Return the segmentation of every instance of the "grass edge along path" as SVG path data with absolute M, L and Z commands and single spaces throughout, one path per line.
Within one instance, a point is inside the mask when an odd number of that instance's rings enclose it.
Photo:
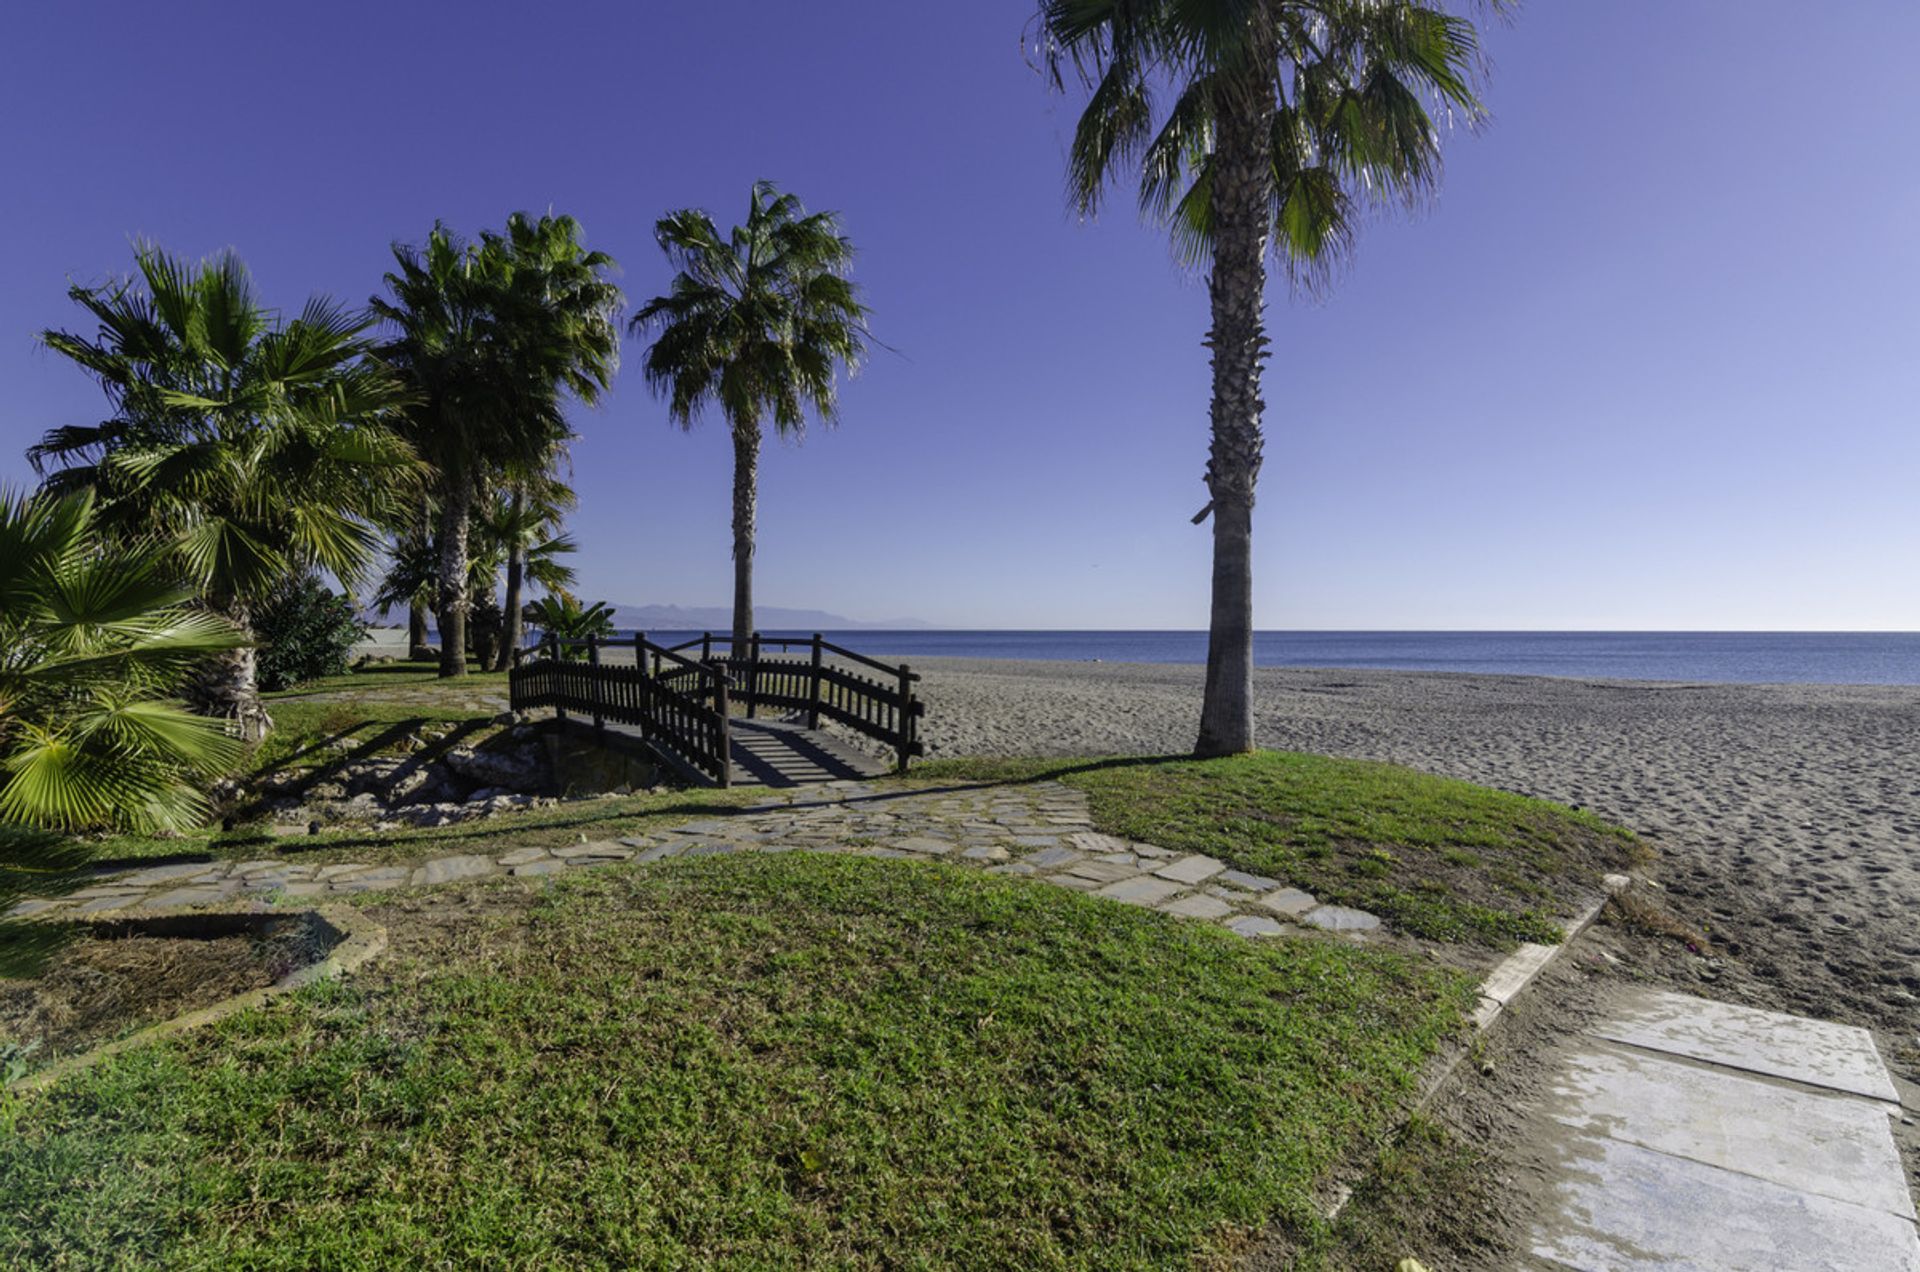
M 1054 779 L 1087 792 L 1095 829 L 1118 837 L 1215 857 L 1237 869 L 1278 879 L 1328 901 L 1376 913 L 1401 932 L 1433 940 L 1505 948 L 1522 941 L 1558 944 L 1561 918 L 1574 912 L 1582 895 L 1598 893 L 1603 873 L 1646 862 L 1649 853 L 1633 834 L 1586 811 L 1389 764 L 1292 752 L 1262 751 L 1230 758 L 1118 757 L 1095 759 L 948 759 L 915 766 L 910 780 L 1007 783 Z
M 393 950 L 354 980 L 311 988 L 193 1035 L 113 1058 L 30 1102 L 0 1144 L 0 1261 L 10 1266 L 686 1266 L 1156 1267 L 1232 1252 L 1269 1221 L 1309 1239 L 1323 1227 L 1313 1200 L 1334 1166 L 1369 1152 L 1472 997 L 1466 979 L 1420 961 L 1323 940 L 1249 942 L 1222 930 L 943 864 L 805 854 L 747 854 L 566 877 L 534 895 L 510 884 L 483 884 L 393 924 Z

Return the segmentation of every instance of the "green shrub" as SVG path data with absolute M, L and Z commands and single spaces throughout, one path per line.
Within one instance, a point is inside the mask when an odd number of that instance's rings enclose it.
M 261 688 L 272 692 L 313 680 L 347 673 L 355 645 L 364 638 L 365 628 L 349 598 L 328 589 L 316 576 L 309 574 L 297 577 L 278 589 L 254 617 L 253 629 L 259 644 L 257 672 Z

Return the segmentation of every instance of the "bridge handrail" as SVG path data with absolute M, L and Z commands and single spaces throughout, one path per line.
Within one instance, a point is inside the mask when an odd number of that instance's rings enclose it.
M 639 633 L 629 638 L 561 638 L 548 636 L 531 648 L 514 652 L 516 670 L 526 658 L 548 650 L 556 664 L 563 648 L 584 648 L 589 652 L 584 679 L 590 687 L 586 700 L 598 728 L 606 715 L 600 685 L 600 653 L 604 648 L 631 646 L 641 678 L 691 704 L 706 699 L 705 711 L 720 718 L 643 720 L 643 731 L 656 730 L 687 752 L 699 751 L 718 725 L 718 737 L 725 743 L 725 719 L 732 691 L 737 684 L 749 718 L 756 716 L 762 703 L 804 712 L 810 728 L 818 729 L 823 717 L 884 743 L 895 752 L 898 770 L 904 771 L 912 757 L 926 753 L 917 728 L 926 708 L 912 688 L 921 678 L 905 664 L 890 665 L 826 640 L 820 632 L 808 638 L 767 637 L 756 632 L 739 651 L 732 636 L 708 632 L 673 646 L 658 645 Z M 887 676 L 891 684 L 825 662 L 828 654 Z M 811 653 L 808 661 L 785 657 L 762 659 L 762 650 L 770 646 L 785 651 L 799 646 Z M 674 688 L 667 682 L 692 672 L 698 688 Z M 515 682 L 513 707 L 521 710 L 519 687 Z M 675 668 L 663 673 L 662 660 L 671 660 Z M 682 652 L 700 648 L 700 657 L 689 657 Z M 715 644 L 729 651 L 715 656 Z

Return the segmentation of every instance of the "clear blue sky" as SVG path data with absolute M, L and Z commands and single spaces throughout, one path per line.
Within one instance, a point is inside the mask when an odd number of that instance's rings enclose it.
M 98 390 L 33 344 L 35 330 L 77 320 L 63 288 L 125 270 L 136 234 L 191 255 L 238 248 L 273 302 L 291 308 L 313 290 L 357 301 L 376 290 L 392 240 L 420 240 L 436 216 L 470 232 L 522 208 L 576 214 L 637 303 L 667 279 L 649 227 L 663 209 L 691 203 L 737 219 L 752 179 L 766 176 L 847 217 L 879 335 L 893 347 L 845 390 L 842 428 L 770 450 L 762 469 L 760 601 L 961 626 L 1197 627 L 1205 624 L 1208 534 L 1186 520 L 1202 504 L 1207 394 L 1205 294 L 1121 195 L 1095 225 L 1065 210 L 1061 158 L 1078 102 L 1050 96 L 1021 53 L 1025 0 L 951 4 L 705 0 L 698 4 L 74 4 L 15 6 L 0 51 L 0 480 L 27 480 L 22 449 L 47 426 L 96 416 Z M 1375 224 L 1329 300 L 1303 304 L 1272 287 L 1267 460 L 1257 521 L 1257 623 L 1266 628 L 1920 628 L 1920 182 L 1919 8 L 1909 0 L 1852 0 L 1814 10 L 1780 0 L 1538 2 L 1490 34 L 1492 128 L 1452 139 L 1444 196 L 1426 215 Z M 615 395 L 577 420 L 583 592 L 621 602 L 723 604 L 728 594 L 728 446 L 718 422 L 682 436 L 644 389 L 633 344 Z

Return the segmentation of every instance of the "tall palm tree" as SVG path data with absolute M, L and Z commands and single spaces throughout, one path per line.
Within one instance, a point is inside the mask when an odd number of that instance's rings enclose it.
M 1435 187 L 1440 171 L 1440 131 L 1434 117 L 1479 119 L 1477 32 L 1471 23 L 1435 4 L 1396 0 L 1041 0 L 1037 21 L 1040 50 L 1057 88 L 1074 74 L 1090 92 L 1069 152 L 1069 195 L 1083 213 L 1094 212 L 1107 185 L 1125 167 L 1138 166 L 1141 209 L 1171 228 L 1176 248 L 1190 264 L 1208 263 L 1212 325 L 1204 343 L 1212 350 L 1211 448 L 1205 477 L 1210 501 L 1194 521 L 1212 514 L 1214 542 L 1208 664 L 1197 755 L 1220 755 L 1252 750 L 1252 511 L 1263 454 L 1261 378 L 1269 344 L 1264 319 L 1267 252 L 1274 250 L 1295 284 L 1316 287 L 1351 246 L 1357 220 L 1370 204 L 1416 202 Z M 1164 90 L 1172 100 L 1161 115 L 1155 97 Z
M 849 276 L 854 252 L 834 212 L 807 214 L 798 200 L 763 181 L 752 187 L 747 221 L 723 237 L 706 211 L 676 210 L 655 223 L 655 238 L 676 271 L 668 293 L 650 300 L 630 321 L 633 334 L 655 333 L 645 364 L 646 381 L 668 402 L 671 419 L 688 429 L 707 406 L 717 407 L 731 429 L 734 452 L 732 529 L 734 569 L 733 637 L 739 649 L 753 630 L 752 570 L 757 512 L 757 471 L 764 426 L 770 422 L 782 436 L 802 437 L 809 409 L 826 425 L 837 422 L 837 370 L 856 371 L 866 352 L 868 312 Z
M 557 558 L 576 549 L 572 540 L 558 530 L 565 512 L 578 502 L 572 489 L 549 471 L 510 482 L 509 492 L 494 499 L 481 518 L 486 539 L 504 561 L 503 636 L 492 671 L 505 670 L 522 639 L 525 584 L 531 580 L 550 591 L 558 584 L 562 588 L 570 585 L 574 573 Z
M 437 224 L 423 248 L 395 245 L 396 270 L 385 275 L 389 295 L 370 302 L 396 333 L 383 352 L 415 390 L 407 433 L 436 470 L 438 602 L 442 676 L 464 676 L 471 520 L 483 487 L 505 472 L 540 470 L 570 435 L 564 412 L 566 398 L 596 404 L 618 367 L 620 290 L 606 278 L 615 265 L 609 255 L 584 248 L 574 218 L 513 214 L 503 233 L 487 232 L 471 246 Z
M 399 382 L 368 356 L 367 320 L 321 298 L 310 299 L 297 317 L 283 323 L 259 301 L 244 265 L 229 252 L 194 266 L 147 245 L 136 250 L 137 277 L 102 287 L 73 287 L 69 294 L 98 325 L 92 336 L 50 329 L 41 335 L 45 345 L 83 368 L 103 386 L 114 413 L 100 424 L 54 429 L 28 455 L 52 491 L 97 491 L 101 523 L 116 533 L 160 536 L 172 543 L 175 563 L 213 609 L 247 632 L 252 608 L 286 579 L 316 566 L 352 585 L 376 556 L 380 526 L 402 507 L 419 474 L 412 450 L 386 424 L 402 400 Z M 243 735 L 255 739 L 272 725 L 258 698 L 253 648 L 244 643 L 215 657 L 188 693 L 202 710 L 234 719 Z
M 137 830 L 184 830 L 205 817 L 204 781 L 239 759 L 239 746 L 216 720 L 188 714 L 165 700 L 197 663 L 245 643 L 243 635 L 224 618 L 192 604 L 193 590 L 180 585 L 170 543 L 103 533 L 93 492 L 25 497 L 0 488 L 0 822 L 66 830 L 111 826 Z

